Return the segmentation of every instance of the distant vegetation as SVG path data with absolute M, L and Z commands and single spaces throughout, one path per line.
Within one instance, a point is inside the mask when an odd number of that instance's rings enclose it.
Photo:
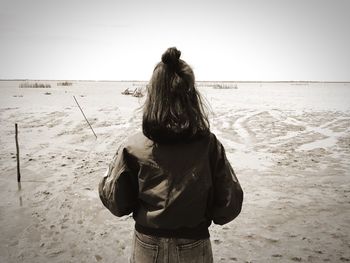
M 222 82 L 216 81 L 210 82 L 204 81 L 206 82 L 196 82 L 196 86 L 199 87 L 203 87 L 207 88 L 208 87 L 216 89 L 238 89 L 238 87 L 237 83 L 233 82 Z
M 218 83 L 212 86 L 214 87 L 212 88 L 217 89 L 237 89 L 238 87 L 236 83 Z
M 63 82 L 59 82 L 58 81 L 57 86 L 72 86 L 73 83 L 71 82 L 65 81 Z
M 43 83 L 33 82 L 35 83 L 29 82 L 24 82 L 19 85 L 19 88 L 51 88 L 51 85 L 49 84 Z

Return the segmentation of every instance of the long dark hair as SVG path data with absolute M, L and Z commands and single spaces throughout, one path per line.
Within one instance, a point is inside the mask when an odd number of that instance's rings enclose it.
M 193 71 L 189 65 L 184 61 L 180 59 L 181 52 L 174 47 L 168 48 L 155 68 L 150 82 L 148 86 L 148 91 L 146 100 L 143 109 L 143 121 L 142 125 L 144 135 L 155 142 L 162 143 L 167 143 L 192 140 L 209 133 L 210 129 L 206 108 L 200 95 L 195 86 L 195 79 Z

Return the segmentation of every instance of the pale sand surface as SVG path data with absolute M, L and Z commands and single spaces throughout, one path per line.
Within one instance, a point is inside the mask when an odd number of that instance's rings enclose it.
M 213 109 L 210 118 L 213 131 L 222 142 L 245 192 L 245 198 L 242 212 L 236 220 L 224 226 L 211 226 L 210 230 L 215 262 L 350 262 L 350 84 L 324 84 L 294 85 L 286 83 L 239 84 L 237 89 L 220 90 L 209 87 L 200 89 Z M 140 130 L 141 112 L 137 109 L 142 103 L 142 99 L 119 94 L 127 87 L 133 87 L 133 83 L 93 82 L 77 82 L 68 87 L 58 87 L 54 81 L 51 89 L 20 89 L 17 82 L 0 82 L 0 224 L 1 228 L 0 247 L 0 262 L 128 262 L 134 221 L 130 217 L 116 218 L 99 201 L 97 186 L 121 140 L 130 134 Z M 14 123 L 19 124 L 19 135 L 22 181 L 20 191 L 16 179 Z M 96 140 L 75 103 L 72 95 L 75 95 L 98 136 Z

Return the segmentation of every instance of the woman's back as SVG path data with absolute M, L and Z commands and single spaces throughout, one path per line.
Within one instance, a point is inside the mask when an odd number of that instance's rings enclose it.
M 136 229 L 143 233 L 161 236 L 191 238 L 200 238 L 209 237 L 208 228 L 212 220 L 216 223 L 223 224 L 231 220 L 239 214 L 243 196 L 236 177 L 227 159 L 221 144 L 212 133 L 201 137 L 191 142 L 171 144 L 158 144 L 150 140 L 139 132 L 123 143 L 110 166 L 110 181 L 117 190 L 127 186 L 129 193 L 125 195 L 124 191 L 114 191 L 115 203 L 108 205 L 118 217 L 133 212 L 133 216 L 136 222 Z
M 214 134 L 210 132 L 208 119 L 200 95 L 195 86 L 193 70 L 184 61 L 179 59 L 181 54 L 176 48 L 170 48 L 162 55 L 162 60 L 155 68 L 148 89 L 147 97 L 143 110 L 142 133 L 135 134 L 122 143 L 112 161 L 106 176 L 100 181 L 99 190 L 101 201 L 115 216 L 122 216 L 132 213 L 135 220 L 135 232 L 132 262 L 156 262 L 156 257 L 161 254 L 168 258 L 157 262 L 171 262 L 170 254 L 179 253 L 178 258 L 186 254 L 186 262 L 203 262 L 203 258 L 207 258 L 206 262 L 211 262 L 212 258 L 208 228 L 211 223 L 224 224 L 232 220 L 240 213 L 243 199 L 243 192 L 235 174 L 226 156 L 224 148 Z M 168 252 L 169 246 L 175 249 Z

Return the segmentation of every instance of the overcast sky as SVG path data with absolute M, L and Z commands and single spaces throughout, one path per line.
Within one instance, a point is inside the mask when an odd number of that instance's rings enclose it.
M 120 1 L 115 0 L 0 0 L 0 78 L 59 79 L 118 80 L 149 80 L 154 67 L 167 47 L 175 46 L 182 51 L 182 58 L 193 67 L 197 80 L 311 80 L 350 81 L 350 0 L 244 0 L 240 1 L 228 0 L 197 1 L 181 0 L 174 1 L 160 0 L 137 1 L 131 0 Z

